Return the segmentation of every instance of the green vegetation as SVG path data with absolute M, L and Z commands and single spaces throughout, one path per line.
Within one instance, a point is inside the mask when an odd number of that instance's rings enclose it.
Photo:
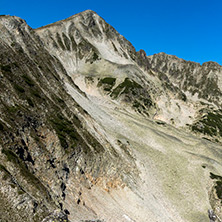
M 30 87 L 35 85 L 33 80 L 27 75 L 23 75 L 22 77 L 24 80 Z
M 213 179 L 221 180 L 222 182 L 222 177 L 218 175 L 216 175 L 211 172 L 210 173 L 210 178 Z
M 34 89 L 32 89 L 31 92 L 32 95 L 36 97 L 41 99 L 42 98 L 38 90 Z
M 79 135 L 76 131 L 72 124 L 72 122 L 68 120 L 63 116 L 59 114 L 57 116 L 50 118 L 50 122 L 51 122 L 57 134 L 60 141 L 62 147 L 64 148 L 68 148 L 68 141 L 71 140 L 72 144 L 76 144 L 77 140 L 78 142 Z
M 73 52 L 74 51 L 76 51 L 77 45 L 73 36 L 71 35 L 69 35 L 72 45 Z
M 166 122 L 160 121 L 162 120 L 158 120 L 155 122 L 159 125 L 164 125 L 162 126 L 166 125 Z
M 123 99 L 125 102 L 129 102 L 136 111 L 144 114 L 149 115 L 146 110 L 151 107 L 153 103 L 152 102 L 151 98 L 146 89 L 144 88 L 139 84 L 133 80 L 128 78 L 125 78 L 123 82 L 113 89 L 110 95 L 113 99 L 115 99 L 121 95 L 124 95 Z M 100 80 L 98 84 L 98 86 L 103 85 L 105 91 L 111 91 L 116 82 L 116 79 L 112 78 L 105 78 L 101 80 Z
M 16 167 L 21 174 L 23 176 L 24 176 L 29 183 L 31 186 L 31 184 L 36 187 L 37 190 L 41 190 L 41 192 L 45 195 L 47 199 L 50 199 L 50 197 L 47 192 L 45 188 L 39 180 L 39 179 L 34 176 L 28 169 L 24 162 L 19 159 L 14 152 L 8 149 L 3 149 L 2 152 L 6 157 L 7 159 L 7 161 L 9 161 L 15 164 L 16 166 Z M 7 170 L 6 172 L 8 172 Z
M 101 59 L 99 57 L 99 56 L 94 48 L 91 47 L 93 46 L 87 46 L 91 48 L 92 48 L 92 53 L 94 53 L 90 56 L 91 57 L 87 59 L 86 62 L 90 62 L 91 64 L 97 60 Z M 82 53 L 80 56 L 80 58 L 82 58 L 82 54 L 83 55 Z M 85 52 L 81 52 L 83 53 Z
M 24 93 L 25 91 L 26 90 L 22 87 L 16 84 L 14 84 L 14 86 L 15 90 L 16 90 L 21 93 Z
M 6 149 L 2 149 L 2 153 L 6 155 L 8 161 L 16 163 L 20 162 L 18 160 L 18 157 L 10 150 Z
M 5 105 L 5 109 L 8 113 L 13 114 L 17 113 L 18 110 L 21 110 L 21 106 L 20 106 L 16 104 L 14 105 L 16 106 L 9 106 Z
M 34 107 L 34 103 L 33 102 L 29 97 L 26 98 L 28 103 L 31 107 Z
M 3 131 L 4 129 L 4 127 L 2 123 L 0 121 L 0 131 Z
M 102 79 L 99 81 L 97 86 L 99 87 L 103 86 L 104 91 L 111 91 L 111 90 L 115 84 L 116 80 L 116 79 L 111 77 L 107 77 L 103 79 Z
M 133 102 L 133 108 L 134 108 L 140 113 L 145 112 L 146 108 L 142 103 L 144 102 L 136 100 Z
M 63 33 L 62 32 L 62 36 L 66 47 L 69 52 L 71 50 L 70 41 L 68 37 Z
M 18 195 L 23 195 L 25 192 L 22 190 L 18 190 Z
M 59 34 L 57 33 L 56 37 L 57 41 L 57 42 L 62 49 L 65 50 L 65 47 Z
M 105 78 L 100 80 L 98 84 L 98 86 L 101 86 L 102 84 L 106 84 L 114 86 L 113 85 L 115 84 L 116 80 L 116 78 L 108 77 Z
M 60 105 L 63 109 L 66 105 L 65 101 L 61 98 L 55 95 L 54 97 L 56 101 L 57 100 L 58 101 L 58 105 Z
M 199 132 L 212 137 L 215 136 L 222 136 L 222 114 L 221 110 L 217 110 L 217 111 L 210 112 L 203 116 L 204 117 L 193 125 L 191 127 L 192 131 L 194 131 Z M 203 112 L 203 110 L 199 111 L 202 112 Z
M 9 65 L 0 65 L 1 70 L 8 73 L 11 72 L 11 66 Z
M 93 55 L 92 59 L 94 60 L 92 61 L 95 61 L 99 59 L 99 58 L 98 54 L 94 52 Z
M 59 103 L 64 103 L 64 100 L 58 97 L 56 98 Z
M 149 107 L 153 104 L 152 103 L 150 96 L 149 98 L 142 98 L 142 102 L 143 101 L 145 106 L 148 107 Z
M 218 175 L 216 175 L 211 172 L 210 173 L 210 178 L 214 180 L 217 180 L 216 183 L 215 187 L 217 196 L 221 201 L 222 199 L 222 177 Z
M 112 45 L 115 51 L 118 52 L 118 51 L 114 43 L 112 41 Z
M 128 78 L 125 78 L 125 80 L 115 88 L 111 94 L 111 97 L 116 98 L 121 94 L 128 93 L 129 93 L 131 90 L 132 94 L 134 94 L 136 89 L 141 89 L 142 87 L 142 86 L 135 82 L 135 81 Z
M 7 172 L 6 168 L 2 165 L 0 163 L 0 171 L 4 171 Z

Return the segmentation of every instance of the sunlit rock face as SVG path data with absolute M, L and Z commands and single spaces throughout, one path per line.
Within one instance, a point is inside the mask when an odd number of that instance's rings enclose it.
M 163 53 L 147 56 L 143 50 L 137 52 L 130 42 L 122 36 L 93 11 L 88 10 L 62 21 L 34 30 L 18 17 L 0 16 L 0 178 L 0 221 L 45 221 L 79 222 L 84 221 L 135 221 L 139 222 L 156 221 L 194 222 L 209 221 L 208 209 L 210 218 L 222 218 L 221 208 L 222 192 L 222 153 L 221 146 L 222 126 L 221 93 L 222 69 L 219 64 L 212 62 L 200 64 L 183 60 Z

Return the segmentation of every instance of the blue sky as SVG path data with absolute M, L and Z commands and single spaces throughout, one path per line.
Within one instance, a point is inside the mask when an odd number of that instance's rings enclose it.
M 156 53 L 163 52 L 174 55 L 184 59 L 202 63 L 208 61 L 215 61 L 222 65 L 222 1 L 220 0 L 136 0 L 132 1 L 120 0 L 105 1 L 99 0 L 44 0 L 33 1 L 23 0 L 0 0 L 0 14 L 6 14 L 15 15 L 25 19 L 32 28 L 36 28 L 68 17 L 72 15 L 88 9 L 94 10 L 110 24 L 121 34 L 125 36 L 134 46 L 137 50 L 144 49 L 148 55 Z

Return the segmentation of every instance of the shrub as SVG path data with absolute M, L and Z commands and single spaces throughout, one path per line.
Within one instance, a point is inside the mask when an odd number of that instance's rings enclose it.
M 14 84 L 14 86 L 15 90 L 16 90 L 21 93 L 24 93 L 25 91 L 26 90 L 22 87 L 16 84 Z
M 26 83 L 30 86 L 34 86 L 35 85 L 33 80 L 27 75 L 26 74 L 22 76 L 22 77 Z

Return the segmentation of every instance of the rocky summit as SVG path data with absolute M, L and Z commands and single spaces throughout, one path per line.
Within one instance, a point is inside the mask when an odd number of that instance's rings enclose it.
M 222 66 L 214 62 L 207 62 L 202 65 L 162 53 L 149 56 L 142 50 L 137 52 L 131 43 L 93 11 L 88 10 L 63 20 L 34 30 L 23 20 L 14 16 L 0 16 L 0 222 L 7 222 L 126 222 L 189 222 L 222 221 Z

